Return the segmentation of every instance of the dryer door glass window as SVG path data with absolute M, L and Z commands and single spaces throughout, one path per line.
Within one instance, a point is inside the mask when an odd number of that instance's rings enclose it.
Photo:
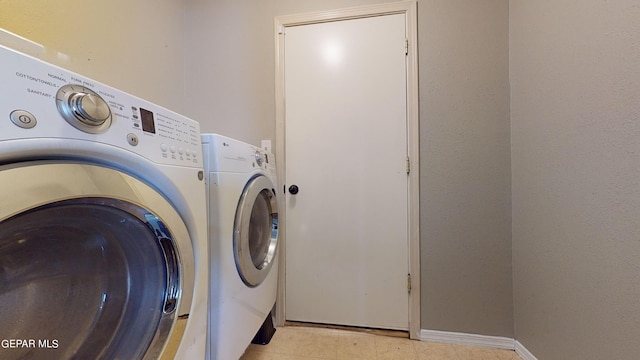
M 265 176 L 257 176 L 250 180 L 246 186 L 239 202 L 235 217 L 234 240 L 234 251 L 237 270 L 245 284 L 251 287 L 258 286 L 267 276 L 275 259 L 277 249 L 278 227 L 278 212 L 274 187 L 271 181 Z
M 166 307 L 165 295 L 172 280 L 165 247 L 150 224 L 125 210 L 134 206 L 110 199 L 78 200 L 65 201 L 35 208 L 7 219 L 0 223 L 0 301 L 3 310 L 0 313 L 0 339 L 39 339 L 31 346 L 4 350 L 10 359 L 37 355 L 43 358 L 68 358 L 91 359 L 105 358 L 138 359 L 143 357 L 152 342 Z
M 257 269 L 261 269 L 268 265 L 266 262 L 269 251 L 269 247 L 271 240 L 273 220 L 269 196 L 270 190 L 263 189 L 257 196 L 252 209 L 249 226 L 249 248 L 253 264 Z

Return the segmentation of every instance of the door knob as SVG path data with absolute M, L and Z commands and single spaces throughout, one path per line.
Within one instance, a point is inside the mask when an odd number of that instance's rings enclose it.
M 291 185 L 288 189 L 289 193 L 293 195 L 297 194 L 299 191 L 299 187 L 296 185 Z

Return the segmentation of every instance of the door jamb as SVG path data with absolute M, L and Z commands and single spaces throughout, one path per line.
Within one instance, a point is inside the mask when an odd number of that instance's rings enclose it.
M 408 234 L 409 238 L 408 257 L 410 280 L 409 305 L 409 335 L 411 339 L 420 339 L 420 259 L 419 198 L 419 117 L 418 82 L 417 1 L 411 0 L 373 5 L 353 7 L 335 10 L 291 15 L 279 16 L 274 19 L 275 53 L 276 156 L 279 161 L 276 177 L 286 184 L 285 133 L 284 50 L 284 36 L 286 27 L 395 14 L 405 14 L 408 51 L 407 58 L 407 138 L 410 171 L 408 177 Z M 276 324 L 281 327 L 285 321 L 285 283 L 286 221 L 285 193 L 281 194 L 279 208 L 280 223 L 279 234 L 279 249 L 278 289 L 276 307 Z

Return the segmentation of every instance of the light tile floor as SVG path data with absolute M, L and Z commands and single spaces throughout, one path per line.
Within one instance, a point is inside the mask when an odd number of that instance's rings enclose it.
M 520 360 L 519 356 L 512 350 L 491 349 L 478 347 L 427 342 L 412 340 L 405 338 L 334 329 L 296 326 L 279 327 L 268 345 L 250 345 L 240 360 L 388 360 Z

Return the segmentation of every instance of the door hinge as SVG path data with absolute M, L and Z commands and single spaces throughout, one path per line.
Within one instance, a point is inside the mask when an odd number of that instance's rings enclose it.
M 409 48 L 409 44 L 408 39 L 405 39 L 405 55 L 408 55 Z
M 407 277 L 407 287 L 408 293 L 411 293 L 411 288 L 412 290 L 411 283 L 411 274 L 408 274 Z
M 406 171 L 407 175 L 410 174 L 410 159 L 408 156 L 406 159 Z

